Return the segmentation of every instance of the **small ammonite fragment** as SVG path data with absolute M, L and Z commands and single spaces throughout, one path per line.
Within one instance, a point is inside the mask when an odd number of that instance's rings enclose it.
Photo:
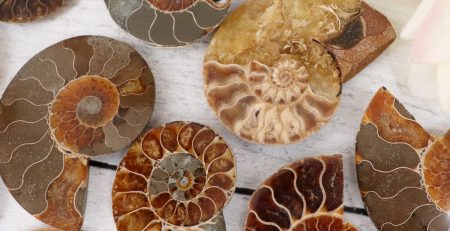
M 356 16 L 348 22 L 338 36 L 323 41 L 323 43 L 326 47 L 328 52 L 334 57 L 339 67 L 344 83 L 352 78 L 378 57 L 395 39 L 396 35 L 392 25 L 385 16 L 364 2 L 361 2 L 361 10 L 357 18 Z M 339 11 L 335 11 L 338 15 L 339 15 Z
M 24 23 L 33 21 L 45 16 L 50 13 L 54 11 L 64 3 L 64 0 L 4 0 L 0 0 L 0 21 L 11 23 Z
M 123 43 L 109 38 L 96 36 L 83 36 L 64 40 L 42 51 L 25 64 L 8 86 L 0 102 L 0 175 L 13 196 L 23 208 L 40 220 L 56 228 L 64 230 L 78 230 L 82 226 L 86 200 L 90 157 L 113 153 L 129 145 L 142 131 L 150 119 L 154 104 L 154 79 L 146 62 L 135 50 Z
M 378 229 L 386 231 L 420 231 L 424 230 L 437 231 L 450 229 L 450 218 L 448 214 L 450 210 L 450 130 L 444 137 L 436 138 L 428 133 L 387 89 L 382 88 L 375 95 L 369 105 L 362 120 L 360 131 L 357 136 L 356 155 L 356 163 L 358 182 L 362 197 L 372 220 Z
M 109 11 L 114 21 L 122 28 L 134 37 L 142 41 L 152 45 L 166 47 L 176 47 L 189 45 L 205 36 L 215 29 L 221 22 L 227 14 L 232 0 L 222 0 L 218 1 L 214 0 L 105 0 Z
M 338 155 L 332 156 L 324 156 L 313 158 L 306 158 L 300 161 L 295 162 L 282 168 L 266 180 L 262 185 L 253 195 L 249 203 L 249 210 L 244 230 L 249 231 L 348 231 L 357 231 L 350 223 L 343 222 L 343 200 L 344 186 L 342 156 Z
M 236 173 L 236 165 L 234 157 L 225 141 L 209 128 L 196 123 L 186 122 L 174 122 L 150 130 L 134 142 L 118 167 L 112 191 L 112 197 L 113 213 L 117 229 L 121 231 L 156 230 L 184 230 L 225 231 L 225 224 L 221 212 L 230 199 L 235 189 Z
M 351 78 L 378 56 L 395 39 L 395 33 L 386 17 L 358 0 L 343 1 L 335 0 L 319 0 L 315 1 L 303 0 L 249 0 L 228 16 L 212 40 L 204 59 L 204 91 L 209 104 L 220 120 L 227 128 L 240 137 L 249 141 L 264 144 L 288 144 L 302 140 L 325 125 L 334 113 L 340 100 L 342 82 Z

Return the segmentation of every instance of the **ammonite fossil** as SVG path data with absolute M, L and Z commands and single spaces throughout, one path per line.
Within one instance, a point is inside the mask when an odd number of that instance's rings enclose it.
M 105 0 L 106 3 L 112 17 L 117 24 L 133 36 L 145 42 L 156 46 L 173 47 L 185 46 L 200 39 L 216 28 L 227 14 L 232 0 L 128 0 Z
M 357 136 L 356 157 L 356 163 L 359 186 L 363 200 L 374 223 L 379 230 L 390 231 L 420 231 L 424 230 L 435 231 L 450 230 L 450 219 L 449 215 L 450 207 L 450 129 L 444 137 L 436 138 L 423 129 L 414 118 L 387 89 L 382 88 L 376 94 L 372 100 L 362 120 L 361 128 Z
M 332 156 L 323 156 L 315 158 L 306 158 L 284 167 L 279 170 L 263 183 L 261 187 L 254 193 L 249 203 L 249 211 L 244 231 L 283 231 L 287 230 L 298 231 L 357 231 L 352 225 L 343 221 L 343 196 L 344 186 L 342 156 L 338 155 Z
M 46 15 L 54 11 L 64 3 L 64 0 L 47 0 L 43 1 L 39 0 L 0 0 L 0 21 L 12 23 L 23 23 L 33 21 Z
M 123 43 L 105 37 L 93 36 L 82 36 L 60 42 L 44 50 L 31 59 L 17 74 L 5 91 L 0 104 L 0 175 L 13 196 L 25 210 L 44 222 L 63 230 L 77 230 L 82 224 L 85 204 L 88 175 L 89 157 L 113 153 L 129 145 L 142 131 L 150 118 L 153 109 L 155 93 L 154 80 L 149 68 L 145 61 L 134 49 Z
M 221 212 L 230 199 L 235 189 L 236 171 L 235 159 L 228 146 L 220 136 L 210 129 L 200 124 L 188 122 L 175 122 L 156 128 L 152 129 L 138 139 L 131 147 L 119 166 L 117 171 L 112 194 L 114 219 L 118 230 L 123 231 L 146 230 L 186 230 L 225 231 L 225 225 Z
M 226 19 L 214 37 L 206 54 L 204 66 L 204 74 L 205 94 L 210 106 L 226 127 L 242 138 L 253 142 L 265 144 L 286 144 L 295 142 L 303 139 L 324 125 L 334 113 L 340 99 L 342 82 L 348 80 L 379 55 L 395 39 L 395 32 L 387 19 L 369 6 L 356 0 L 345 1 L 313 0 L 250 0 L 241 6 Z

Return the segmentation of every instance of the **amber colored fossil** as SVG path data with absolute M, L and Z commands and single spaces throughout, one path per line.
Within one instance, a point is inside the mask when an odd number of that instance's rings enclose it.
M 221 212 L 230 199 L 235 189 L 236 173 L 236 165 L 234 157 L 225 141 L 209 128 L 199 124 L 190 122 L 174 122 L 150 130 L 134 142 L 118 167 L 112 191 L 112 197 L 113 213 L 117 229 L 121 231 L 150 229 L 159 230 L 210 230 L 225 231 L 225 226 Z
M 25 64 L 8 86 L 0 102 L 0 175 L 13 196 L 23 208 L 40 220 L 56 228 L 64 230 L 78 230 L 82 226 L 86 200 L 90 157 L 113 153 L 129 145 L 142 131 L 147 124 L 153 110 L 155 93 L 153 77 L 144 59 L 133 49 L 127 45 L 109 38 L 97 36 L 83 36 L 64 40 L 42 51 Z
M 38 19 L 45 16 L 50 13 L 54 11 L 64 3 L 64 0 L 44 0 L 46 1 L 38 0 L 2 0 L 0 3 L 0 21 L 11 23 L 21 23 L 30 22 Z
M 216 28 L 221 22 L 227 14 L 232 0 L 215 1 L 211 0 L 104 0 L 114 21 L 123 29 L 136 38 L 151 45 L 166 47 L 178 47 L 188 45 L 204 37 Z
M 306 158 L 283 167 L 266 180 L 262 185 L 253 195 L 249 203 L 249 210 L 247 219 L 244 230 L 249 231 L 263 230 L 270 231 L 280 231 L 289 230 L 296 231 L 300 230 L 305 231 L 333 231 L 356 230 L 351 224 L 343 222 L 343 198 L 344 186 L 342 156 L 340 155 L 324 156 L 313 158 Z
M 449 212 L 450 210 L 450 129 L 445 136 L 436 140 L 430 147 L 425 154 L 423 162 L 424 174 L 424 181 L 427 191 L 435 203 L 443 210 Z
M 422 230 L 437 231 L 450 229 L 450 219 L 448 213 L 450 209 L 450 189 L 449 185 L 450 173 L 450 131 L 443 137 L 436 138 L 425 130 L 393 95 L 385 88 L 381 88 L 375 95 L 369 105 L 362 120 L 360 131 L 357 136 L 356 155 L 356 166 L 359 186 L 363 200 L 368 210 L 370 216 L 375 225 L 379 230 L 394 231 L 417 231 Z
M 209 104 L 220 120 L 227 128 L 240 137 L 248 141 L 265 144 L 288 144 L 302 140 L 325 125 L 334 113 L 340 100 L 342 83 L 352 77 L 382 52 L 395 39 L 395 33 L 387 19 L 368 5 L 357 0 L 344 1 L 312 0 L 249 0 L 228 16 L 215 35 L 206 53 L 204 63 L 204 91 Z

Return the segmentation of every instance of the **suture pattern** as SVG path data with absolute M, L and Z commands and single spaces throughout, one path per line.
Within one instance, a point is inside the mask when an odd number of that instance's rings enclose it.
M 313 0 L 290 1 L 286 0 L 249 0 L 227 17 L 212 40 L 206 54 L 204 62 L 204 92 L 210 106 L 222 123 L 237 136 L 249 141 L 264 144 L 290 144 L 304 139 L 325 125 L 335 112 L 339 102 L 342 88 L 342 83 L 350 79 L 377 57 L 395 39 L 395 33 L 387 18 L 360 0 L 343 1 Z
M 209 128 L 196 123 L 186 122 L 174 122 L 150 130 L 139 138 L 131 147 L 117 169 L 112 195 L 113 212 L 117 229 L 121 231 L 148 230 L 184 230 L 225 231 L 225 224 L 221 212 L 229 201 L 235 189 L 236 173 L 236 165 L 234 157 L 229 148 L 222 138 Z
M 33 21 L 45 16 L 49 14 L 54 11 L 64 3 L 64 0 L 2 0 L 0 3 L 0 21 L 11 23 L 24 23 Z
M 342 155 L 335 155 L 333 156 L 323 156 L 315 158 L 307 158 L 293 163 L 282 168 L 266 180 L 258 190 L 253 195 L 249 203 L 249 211 L 244 231 L 357 231 L 350 223 L 343 222 L 343 199 L 344 187 Z
M 145 42 L 156 46 L 173 47 L 185 46 L 194 42 L 205 36 L 216 28 L 227 14 L 232 0 L 215 1 L 209 0 L 104 0 L 114 21 L 131 35 Z
M 0 103 L 0 175 L 13 196 L 25 210 L 44 222 L 57 228 L 65 230 L 77 230 L 82 226 L 88 179 L 89 157 L 113 153 L 129 145 L 142 131 L 150 118 L 153 109 L 155 93 L 154 80 L 149 68 L 142 57 L 133 49 L 125 44 L 105 37 L 93 36 L 83 36 L 62 41 L 44 50 L 31 59 L 17 74 L 7 88 Z
M 356 163 L 358 182 L 362 197 L 372 220 L 379 230 L 388 231 L 441 231 L 450 229 L 450 219 L 448 214 L 450 202 L 450 129 L 444 137 L 435 137 L 427 132 L 392 94 L 385 88 L 381 88 L 372 99 L 363 117 L 360 130 L 357 136 L 356 155 Z

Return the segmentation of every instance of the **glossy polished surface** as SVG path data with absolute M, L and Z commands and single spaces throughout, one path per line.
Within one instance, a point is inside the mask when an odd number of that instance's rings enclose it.
M 293 1 L 271 0 L 249 0 L 228 16 L 212 40 L 204 60 L 204 90 L 209 104 L 221 122 L 236 135 L 248 141 L 263 144 L 290 144 L 304 139 L 324 126 L 336 111 L 342 92 L 342 83 L 350 79 L 378 56 L 395 39 L 395 32 L 386 17 L 366 4 L 357 0 L 347 1 L 317 1 L 307 0 Z
M 38 0 L 0 0 L 0 21 L 11 23 L 24 23 L 33 21 L 45 16 L 50 13 L 54 11 L 64 3 L 64 0 L 44 0 L 46 1 Z
M 86 201 L 86 193 L 88 181 L 88 159 L 95 156 L 114 153 L 128 145 L 139 135 L 149 120 L 153 110 L 155 90 L 153 77 L 146 63 L 139 54 L 126 44 L 105 37 L 91 36 L 83 36 L 64 40 L 42 51 L 25 64 L 6 89 L 0 101 L 0 175 L 11 193 L 18 203 L 31 214 L 46 223 L 61 229 L 79 229 L 82 225 Z
M 412 97 L 397 84 L 396 77 L 409 56 L 410 42 L 398 39 L 377 59 L 350 81 L 345 83 L 340 105 L 332 118 L 327 125 L 304 141 L 293 145 L 271 146 L 262 148 L 259 144 L 248 143 L 234 135 L 225 128 L 210 109 L 203 93 L 202 62 L 206 50 L 209 44 L 209 37 L 188 47 L 180 49 L 163 49 L 146 45 L 138 40 L 131 38 L 126 32 L 115 25 L 107 10 L 103 1 L 84 0 L 68 1 L 61 9 L 30 26 L 18 26 L 10 24 L 0 24 L 0 49 L 0 95 L 24 63 L 42 49 L 62 40 L 76 35 L 99 34 L 127 42 L 143 56 L 151 68 L 157 87 L 156 107 L 149 125 L 153 127 L 173 121 L 183 120 L 194 121 L 207 125 L 223 137 L 232 149 L 237 161 L 237 187 L 257 189 L 263 181 L 280 168 L 294 161 L 307 157 L 317 156 L 323 153 L 341 153 L 343 157 L 345 185 L 344 192 L 344 205 L 364 209 L 357 184 L 354 159 L 355 139 L 363 113 L 374 94 L 383 85 L 392 91 L 429 132 L 440 136 L 444 135 L 450 126 L 450 122 L 440 109 L 439 102 Z M 90 168 L 89 191 L 83 230 L 108 231 L 115 230 L 115 223 L 112 215 L 111 196 L 111 186 L 114 182 L 115 170 L 111 170 L 94 167 Z M 43 223 L 28 214 L 14 199 L 8 192 L 6 187 L 0 180 L 0 194 L 4 195 L 0 200 L 2 207 L 0 211 L 0 227 L 13 231 L 32 230 L 47 227 Z M 369 4 L 387 16 L 398 33 L 421 0 L 366 0 Z M 242 230 L 246 220 L 249 196 L 235 193 L 230 202 L 223 211 L 228 230 Z M 351 222 L 358 230 L 375 231 L 375 226 L 368 217 L 345 212 L 345 220 Z M 117 154 L 98 157 L 94 159 L 112 165 L 117 165 L 122 160 L 124 153 L 119 151 Z M 242 0 L 233 0 L 231 10 L 246 2 Z
M 356 166 L 360 191 L 372 220 L 379 230 L 406 231 L 426 230 L 433 231 L 446 230 L 450 228 L 450 219 L 448 215 L 450 197 L 449 176 L 450 164 L 450 131 L 443 137 L 435 137 L 427 132 L 404 107 L 386 88 L 382 88 L 376 93 L 364 115 L 357 138 L 356 153 Z
M 196 123 L 182 122 L 174 122 L 150 130 L 133 144 L 119 166 L 113 186 L 113 212 L 117 228 L 119 231 L 148 229 L 153 230 L 183 230 L 226 231 L 225 224 L 221 212 L 230 199 L 235 189 L 236 173 L 236 164 L 233 154 L 221 137 L 205 126 Z
M 24 23 L 33 21 L 41 18 L 54 11 L 64 3 L 64 0 L 48 0 L 44 1 L 38 0 L 2 0 L 0 3 L 0 21 L 11 23 Z
M 227 14 L 232 0 L 226 0 L 217 2 L 212 0 L 104 0 L 114 21 L 123 29 L 136 38 L 152 45 L 166 47 L 177 47 L 189 45 L 205 36 L 216 28 Z
M 352 224 L 343 222 L 343 190 L 344 186 L 342 156 L 337 155 L 333 156 L 323 156 L 315 158 L 306 158 L 291 164 L 282 168 L 266 180 L 258 190 L 253 195 L 249 203 L 249 212 L 244 230 L 247 231 L 262 230 L 271 231 L 283 231 L 287 230 L 298 231 L 356 231 Z

